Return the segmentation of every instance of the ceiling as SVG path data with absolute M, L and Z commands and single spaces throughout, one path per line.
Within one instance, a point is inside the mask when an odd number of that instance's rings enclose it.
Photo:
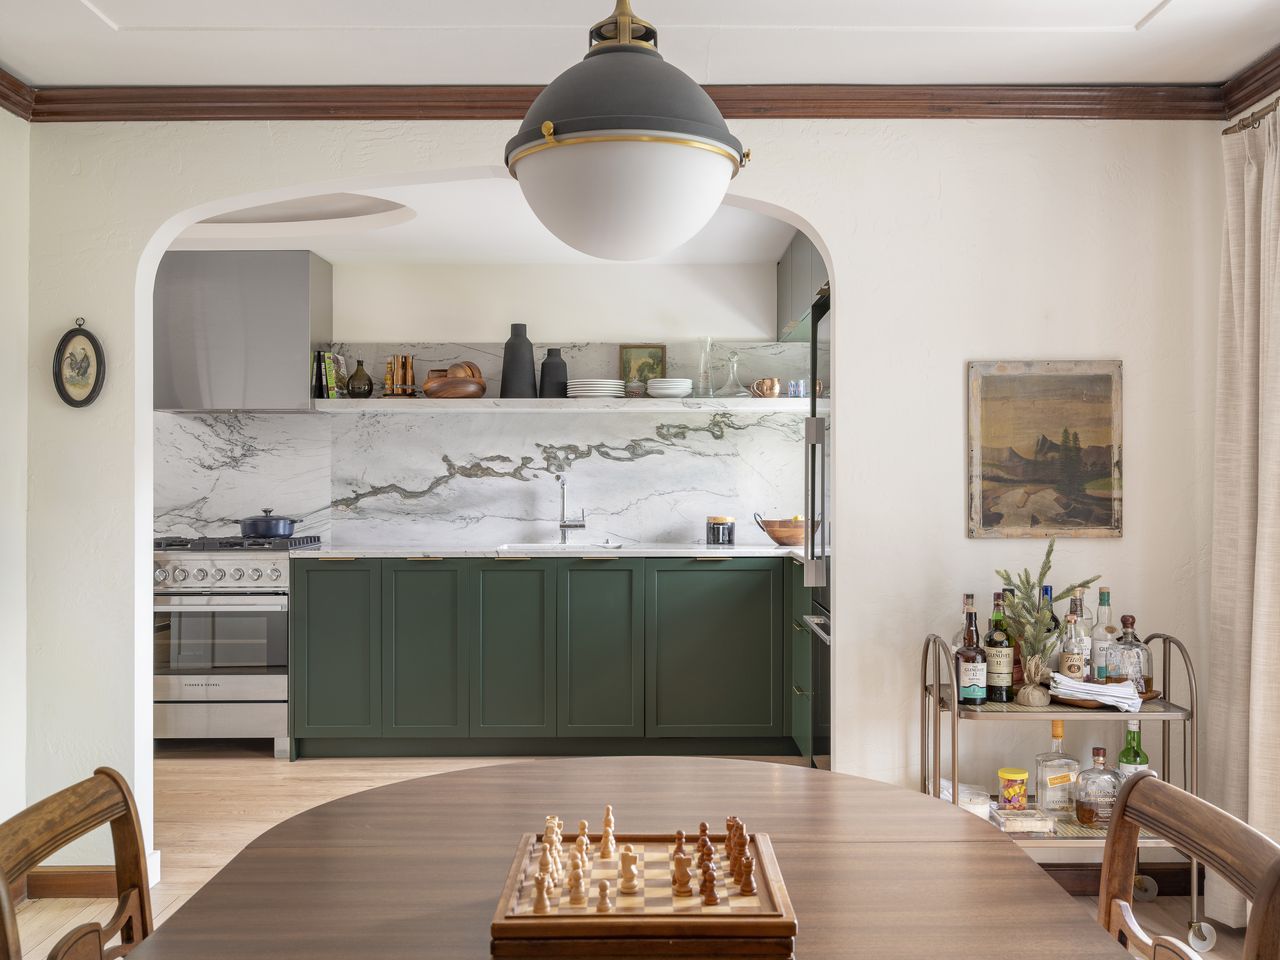
M 333 263 L 367 262 L 588 264 L 602 261 L 572 249 L 553 236 L 534 216 L 513 179 L 495 178 L 364 191 L 364 195 L 390 204 L 354 202 L 354 195 L 329 195 L 254 208 L 247 214 L 225 214 L 190 229 L 173 244 L 171 249 L 310 249 Z M 722 205 L 707 226 L 687 244 L 648 263 L 722 264 L 775 263 L 780 259 L 796 229 L 780 221 L 736 206 Z M 411 216 L 387 217 L 403 206 Z M 263 211 L 278 214 L 269 221 Z
M 638 15 L 657 24 L 664 55 L 700 83 L 1217 83 L 1234 74 L 1280 42 L 1280 2 L 1273 0 L 758 0 L 632 0 Z M 204 84 L 539 84 L 550 80 L 584 53 L 588 26 L 610 13 L 610 0 L 204 0 L 0 0 L 0 65 L 31 85 Z

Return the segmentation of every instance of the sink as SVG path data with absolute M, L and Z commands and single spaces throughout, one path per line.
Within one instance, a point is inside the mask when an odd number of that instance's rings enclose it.
M 504 544 L 498 547 L 499 552 L 513 553 L 530 552 L 575 552 L 605 550 L 620 550 L 625 544 L 606 541 L 602 543 L 571 543 L 567 544 L 553 543 L 514 543 Z

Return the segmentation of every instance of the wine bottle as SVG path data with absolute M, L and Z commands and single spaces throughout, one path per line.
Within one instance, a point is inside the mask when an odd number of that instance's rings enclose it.
M 1140 722 L 1136 719 L 1128 719 L 1127 725 L 1125 745 L 1117 757 L 1117 767 L 1122 781 L 1142 770 L 1149 768 L 1149 758 L 1142 748 L 1140 728 Z

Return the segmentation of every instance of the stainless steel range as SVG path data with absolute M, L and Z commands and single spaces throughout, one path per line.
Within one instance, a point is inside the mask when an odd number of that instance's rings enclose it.
M 276 757 L 288 757 L 288 652 L 289 548 L 317 543 L 316 537 L 269 540 L 230 538 L 187 540 L 179 538 L 156 539 L 154 561 L 154 737 L 164 739 L 211 738 L 273 738 Z

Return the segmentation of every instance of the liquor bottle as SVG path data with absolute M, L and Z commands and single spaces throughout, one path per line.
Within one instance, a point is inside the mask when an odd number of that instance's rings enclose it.
M 1128 719 L 1127 725 L 1125 745 L 1117 757 L 1118 771 L 1122 781 L 1142 770 L 1149 768 L 1149 759 L 1142 747 L 1141 741 L 1140 724 L 1137 719 Z
M 1053 612 L 1052 606 L 1053 602 L 1053 588 L 1049 585 L 1044 585 L 1042 589 L 1042 607 L 1048 607 L 1050 611 L 1050 616 L 1052 627 L 1052 632 L 1057 633 L 1060 628 L 1060 622 L 1058 617 Z
M 1106 767 L 1106 751 L 1104 747 L 1094 747 L 1092 752 L 1093 758 L 1093 767 L 1082 772 L 1077 778 L 1075 808 L 1077 821 L 1086 827 L 1105 827 L 1109 825 L 1113 808 L 1121 785 L 1120 777 L 1117 772 Z
M 1149 648 L 1139 640 L 1134 629 L 1136 620 L 1133 615 L 1121 615 L 1122 634 L 1119 640 L 1114 643 L 1108 652 L 1107 681 L 1111 683 L 1121 683 L 1131 679 L 1140 694 L 1152 689 L 1152 660 Z
M 1091 634 L 1096 622 L 1095 612 L 1086 605 L 1087 587 L 1077 587 L 1073 594 L 1078 601 L 1077 620 L 1080 627 L 1087 637 Z
M 1097 623 L 1091 633 L 1091 677 L 1098 682 L 1105 682 L 1107 678 L 1108 653 L 1113 643 L 1119 639 L 1121 629 L 1113 624 L 1109 587 L 1100 587 Z
M 1086 588 L 1078 587 L 1073 591 L 1070 608 L 1077 616 L 1077 627 L 1083 635 L 1086 641 L 1085 673 L 1083 679 L 1087 679 L 1091 674 L 1091 648 L 1087 645 L 1094 625 L 1094 615 L 1085 605 Z
M 964 593 L 962 601 L 962 625 L 953 635 L 951 642 L 951 646 L 953 653 L 963 645 L 964 636 L 966 628 L 964 624 L 967 612 L 971 607 L 975 607 L 975 595 L 971 593 Z
M 1083 681 L 1086 675 L 1085 664 L 1088 648 L 1088 642 L 1079 628 L 1074 610 L 1076 603 L 1073 597 L 1072 603 L 1073 611 L 1067 614 L 1066 625 L 1063 630 L 1063 638 L 1061 650 L 1059 672 L 1072 680 Z
M 965 626 L 961 645 L 955 654 L 957 698 L 960 704 L 966 706 L 980 706 L 986 702 L 987 663 L 985 655 L 981 649 L 976 610 L 973 604 L 971 595 L 966 595 Z
M 993 595 L 993 605 L 990 628 L 983 641 L 983 650 L 986 660 L 986 698 L 994 702 L 1011 702 L 1013 698 L 1013 645 L 1008 633 L 1003 608 L 1004 594 L 996 591 Z
M 1036 756 L 1036 788 L 1037 806 L 1043 813 L 1070 815 L 1074 805 L 1074 790 L 1080 767 L 1078 759 L 1064 752 L 1063 743 L 1065 723 L 1061 720 L 1053 720 L 1052 725 L 1052 748 Z

